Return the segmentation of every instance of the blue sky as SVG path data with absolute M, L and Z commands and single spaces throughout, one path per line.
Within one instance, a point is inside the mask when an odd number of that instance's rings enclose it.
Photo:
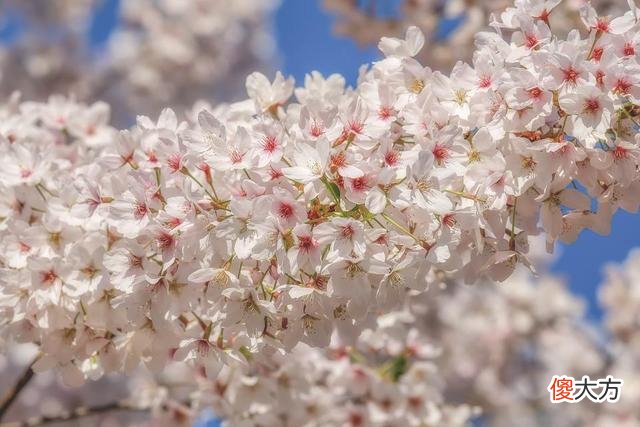
M 336 36 L 332 33 L 333 17 L 326 12 L 321 6 L 322 0 L 283 0 L 281 6 L 276 15 L 275 26 L 276 30 L 277 44 L 281 54 L 281 65 L 282 71 L 295 77 L 297 83 L 302 85 L 305 74 L 313 70 L 317 70 L 326 75 L 337 73 L 344 75 L 348 83 L 353 85 L 357 78 L 359 65 L 376 60 L 378 52 L 375 46 L 364 49 L 359 47 L 348 38 Z
M 361 48 L 349 39 L 332 34 L 333 17 L 321 7 L 321 0 L 282 0 L 282 4 L 276 14 L 274 25 L 280 56 L 279 68 L 286 74 L 294 76 L 299 85 L 303 82 L 305 74 L 315 69 L 324 74 L 339 73 L 345 76 L 349 85 L 355 83 L 360 65 L 376 60 L 378 53 L 376 47 Z M 592 319 L 598 319 L 601 315 L 597 302 L 597 286 L 601 279 L 602 268 L 606 263 L 623 261 L 630 249 L 638 245 L 638 232 L 640 228 L 640 216 L 620 212 L 615 216 L 611 236 L 601 237 L 589 231 L 583 233 L 574 245 L 559 248 L 560 254 L 552 270 L 568 280 L 573 291 L 584 296 L 589 304 L 589 314 Z M 106 0 L 95 15 L 89 35 L 93 45 L 97 46 L 106 40 L 117 19 L 118 0 Z M 20 23 L 10 17 L 4 17 L 0 21 L 0 40 L 11 40 L 20 30 Z M 443 23 L 435 36 L 444 37 L 462 18 L 455 18 Z

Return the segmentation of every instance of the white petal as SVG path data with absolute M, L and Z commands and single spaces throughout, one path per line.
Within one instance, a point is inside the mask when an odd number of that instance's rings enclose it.
M 365 202 L 366 207 L 371 213 L 376 214 L 382 213 L 385 209 L 387 200 L 385 195 L 379 188 L 374 188 L 367 194 Z
M 213 279 L 215 275 L 215 269 L 211 268 L 204 268 L 195 271 L 188 276 L 188 281 L 196 283 L 204 283 L 209 281 Z
M 424 35 L 420 29 L 416 26 L 412 26 L 407 29 L 406 34 L 406 43 L 407 53 L 412 57 L 418 54 L 424 45 L 425 39 Z
M 573 189 L 564 189 L 560 195 L 560 200 L 562 204 L 573 209 L 580 210 L 589 210 L 591 205 L 589 197 L 583 193 L 577 190 Z

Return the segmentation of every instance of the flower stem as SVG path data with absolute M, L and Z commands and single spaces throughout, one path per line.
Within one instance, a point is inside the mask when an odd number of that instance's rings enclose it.
M 382 217 L 387 221 L 393 225 L 407 235 L 413 238 L 416 242 L 421 243 L 421 241 L 409 230 L 405 227 L 400 224 L 394 219 L 385 213 L 381 213 Z

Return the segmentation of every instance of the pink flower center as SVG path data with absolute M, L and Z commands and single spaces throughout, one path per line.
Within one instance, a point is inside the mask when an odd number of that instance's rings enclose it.
M 347 226 L 342 227 L 340 234 L 343 238 L 350 239 L 354 234 L 355 233 L 351 224 L 345 225 Z
M 230 154 L 229 157 L 232 163 L 235 164 L 242 162 L 244 155 L 237 150 L 233 150 Z
M 539 88 L 538 87 L 534 87 L 534 88 L 528 90 L 528 92 L 531 98 L 536 99 L 540 99 L 542 95 L 543 91 Z
M 174 243 L 174 238 L 172 235 L 165 231 L 160 231 L 156 237 L 156 240 L 160 249 L 164 250 L 168 249 L 172 247 Z
M 159 160 L 158 159 L 155 152 L 152 150 L 148 150 L 150 151 L 146 152 L 148 162 L 155 163 Z
M 358 191 L 358 192 L 367 190 L 369 187 L 367 180 L 368 179 L 364 176 L 356 178 L 355 178 L 351 180 L 351 185 L 353 189 L 353 190 Z
M 451 228 L 451 227 L 455 226 L 456 222 L 455 215 L 451 213 L 447 214 L 445 214 L 442 218 L 442 223 L 447 226 Z
M 614 158 L 620 160 L 620 159 L 624 159 L 628 157 L 628 151 L 626 148 L 619 146 L 615 146 L 617 147 L 613 150 L 613 154 Z
M 492 82 L 491 77 L 487 76 L 483 76 L 479 79 L 478 86 L 481 88 L 488 88 L 491 86 Z
M 143 218 L 148 212 L 148 208 L 145 202 L 139 201 L 135 203 L 134 210 L 134 217 L 139 220 Z
M 594 49 L 591 55 L 591 57 L 594 61 L 599 62 L 601 59 L 604 52 L 604 48 L 602 47 L 598 47 Z
M 269 153 L 273 153 L 278 147 L 278 142 L 275 136 L 268 136 L 266 137 L 265 137 L 262 144 L 263 150 Z
M 311 127 L 310 132 L 313 137 L 318 137 L 324 133 L 323 127 L 316 122 L 314 121 L 313 125 Z
M 128 260 L 129 262 L 129 266 L 133 268 L 139 268 L 141 269 L 143 265 L 142 258 L 142 257 L 134 255 L 135 254 L 129 254 Z
M 308 235 L 304 235 L 302 236 L 298 236 L 298 246 L 301 251 L 308 253 L 315 248 L 316 244 L 312 236 Z
M 440 144 L 436 144 L 434 147 L 432 152 L 435 158 L 439 163 L 445 161 L 449 156 L 449 152 L 448 148 Z
M 605 18 L 598 18 L 598 19 L 594 28 L 599 31 L 604 32 L 606 33 L 610 31 L 610 25 L 607 19 Z
M 393 151 L 388 151 L 385 155 L 384 160 L 386 165 L 390 166 L 394 166 L 398 163 L 399 159 L 399 155 L 397 152 Z
M 600 103 L 598 99 L 594 98 L 589 98 L 585 100 L 584 105 L 584 111 L 588 113 L 593 114 L 599 111 L 600 109 Z
M 57 275 L 52 269 L 47 271 L 40 273 L 41 279 L 42 284 L 50 285 L 51 284 L 57 279 Z
M 392 112 L 392 108 L 387 106 L 382 106 L 379 111 L 378 113 L 378 117 L 382 120 L 386 120 L 391 116 Z
M 630 82 L 625 78 L 619 78 L 617 80 L 613 90 L 615 91 L 613 92 L 624 94 L 628 94 L 632 86 Z
M 570 67 L 566 69 L 562 69 L 562 71 L 564 75 L 564 81 L 575 85 L 577 82 L 577 80 L 580 76 L 580 72 L 576 70 L 573 66 L 570 66 Z
M 272 167 L 271 167 L 269 171 L 269 173 L 271 180 L 275 180 L 283 176 L 283 174 L 281 170 L 277 170 Z
M 343 151 L 331 156 L 330 163 L 330 167 L 333 169 L 338 169 L 342 167 L 346 166 L 347 162 L 346 161 L 346 153 Z
M 623 52 L 625 56 L 631 56 L 635 55 L 635 45 L 630 42 L 626 42 L 623 49 Z
M 284 202 L 280 202 L 278 209 L 278 214 L 280 217 L 284 219 L 288 219 L 292 217 L 294 212 L 294 209 L 292 205 L 288 203 Z
M 362 122 L 350 121 L 348 123 L 348 127 L 350 131 L 356 134 L 360 134 L 363 131 L 364 125 Z
M 525 43 L 526 47 L 530 49 L 532 49 L 537 45 L 539 41 L 536 35 L 532 34 L 527 34 L 526 36 Z

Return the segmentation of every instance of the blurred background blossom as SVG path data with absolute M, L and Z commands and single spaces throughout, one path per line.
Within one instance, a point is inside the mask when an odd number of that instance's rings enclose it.
M 149 0 L 133 1 L 101 0 L 7 0 L 1 4 L 4 43 L 0 51 L 0 93 L 5 97 L 15 91 L 20 91 L 26 99 L 43 100 L 54 93 L 71 94 L 84 101 L 103 100 L 111 105 L 115 123 L 130 124 L 137 114 L 157 115 L 165 105 L 170 105 L 179 112 L 188 109 L 198 100 L 221 101 L 231 99 L 243 90 L 245 76 L 255 70 L 269 71 L 273 68 L 275 55 L 270 18 L 277 4 L 276 0 L 220 0 L 214 1 Z

